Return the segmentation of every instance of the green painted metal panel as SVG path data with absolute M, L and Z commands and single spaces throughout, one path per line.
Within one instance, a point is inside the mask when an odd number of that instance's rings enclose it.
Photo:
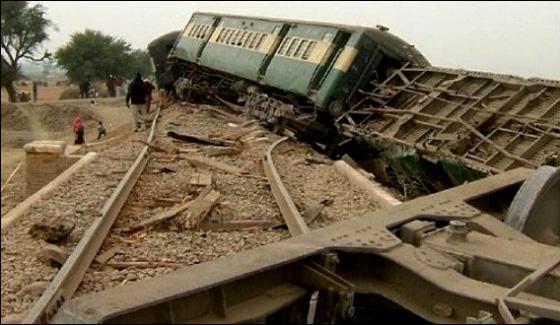
M 470 182 L 481 178 L 486 176 L 486 175 L 478 171 L 471 169 L 456 161 L 451 160 L 446 158 L 442 158 L 439 162 L 442 167 L 452 182 L 455 186 L 464 184 L 466 182 Z
M 330 102 L 332 100 L 338 95 L 341 84 L 346 73 L 342 71 L 335 69 L 331 69 L 328 74 L 325 80 L 317 93 L 313 95 L 312 99 L 318 107 L 326 108 Z
M 247 79 L 254 81 L 257 81 L 260 66 L 266 54 L 260 52 L 252 51 L 242 48 L 224 45 L 217 43 L 209 43 L 205 48 L 200 58 L 200 65 L 208 67 L 217 70 L 222 71 Z
M 261 82 L 264 84 L 306 96 L 308 91 L 309 84 L 318 65 L 308 62 L 285 57 L 275 56 L 271 61 L 268 67 L 265 75 Z

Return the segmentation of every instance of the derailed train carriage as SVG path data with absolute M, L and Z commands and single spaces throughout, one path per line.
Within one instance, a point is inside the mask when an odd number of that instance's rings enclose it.
M 154 63 L 158 85 L 177 91 L 180 96 L 202 101 L 210 97 L 232 104 L 278 128 L 289 127 L 299 136 L 335 156 L 348 153 L 385 183 L 399 184 L 411 197 L 418 193 L 434 192 L 488 175 L 521 166 L 534 168 L 543 164 L 557 165 L 560 148 L 560 85 L 557 81 L 528 80 L 506 76 L 433 68 L 426 59 L 414 46 L 391 34 L 382 25 L 374 28 L 205 13 L 194 13 L 182 32 L 173 32 L 154 40 L 148 47 Z

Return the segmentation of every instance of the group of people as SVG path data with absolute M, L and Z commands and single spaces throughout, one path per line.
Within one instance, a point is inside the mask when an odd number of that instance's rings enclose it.
M 134 79 L 129 85 L 125 100 L 127 107 L 132 108 L 135 126 L 135 132 L 143 130 L 145 126 L 143 116 L 149 114 L 152 100 L 152 94 L 155 88 L 149 79 L 143 79 L 141 74 L 139 72 Z M 75 135 L 75 143 L 76 145 L 85 143 L 85 126 L 80 116 L 77 116 L 73 123 L 73 131 Z M 98 140 L 107 135 L 107 131 L 102 121 L 98 121 Z M 117 87 L 116 78 L 114 83 L 108 81 L 107 86 L 109 90 L 110 96 L 112 96 L 113 86 Z M 89 88 L 89 81 L 87 85 L 84 84 L 84 93 L 87 99 L 87 88 Z M 164 93 L 162 96 L 166 97 Z
M 124 78 L 125 77 L 119 76 L 115 78 L 113 75 L 109 75 L 109 77 L 107 80 L 106 84 L 109 96 L 109 97 L 124 96 L 125 88 L 125 84 L 126 82 Z
M 78 145 L 80 144 L 84 144 L 85 142 L 85 126 L 80 116 L 77 116 L 74 121 L 73 124 L 73 131 L 75 134 L 75 139 L 74 144 Z M 98 140 L 107 135 L 107 131 L 102 121 L 99 121 L 97 131 L 98 129 L 98 136 L 97 138 Z
M 152 93 L 155 87 L 148 79 L 142 79 L 141 73 L 138 73 L 133 81 L 129 85 L 125 100 L 127 107 L 132 108 L 135 126 L 135 131 L 142 131 L 144 127 L 144 120 L 142 116 L 145 114 L 149 114 L 152 98 Z

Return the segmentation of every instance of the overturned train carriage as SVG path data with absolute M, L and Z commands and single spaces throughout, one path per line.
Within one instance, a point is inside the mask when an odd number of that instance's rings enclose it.
M 160 87 L 174 88 L 179 94 L 198 101 L 213 96 L 222 101 L 235 102 L 240 109 L 278 127 L 289 127 L 302 138 L 308 140 L 334 156 L 347 152 L 384 182 L 398 185 L 407 196 L 437 191 L 488 175 L 521 166 L 532 168 L 545 164 L 557 165 L 560 148 L 560 84 L 554 81 L 528 80 L 508 76 L 435 68 L 411 45 L 391 34 L 382 25 L 375 28 L 203 13 L 194 13 L 182 32 L 169 33 L 152 42 L 149 47 Z

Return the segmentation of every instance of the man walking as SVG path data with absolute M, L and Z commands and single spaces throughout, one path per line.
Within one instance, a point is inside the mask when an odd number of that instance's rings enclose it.
M 130 104 L 132 104 L 132 109 L 134 118 L 135 126 L 136 124 L 135 132 L 143 130 L 143 126 L 144 122 L 141 115 L 146 108 L 146 86 L 144 82 L 140 73 L 138 73 L 135 78 L 130 84 L 126 96 L 126 104 L 130 109 Z

